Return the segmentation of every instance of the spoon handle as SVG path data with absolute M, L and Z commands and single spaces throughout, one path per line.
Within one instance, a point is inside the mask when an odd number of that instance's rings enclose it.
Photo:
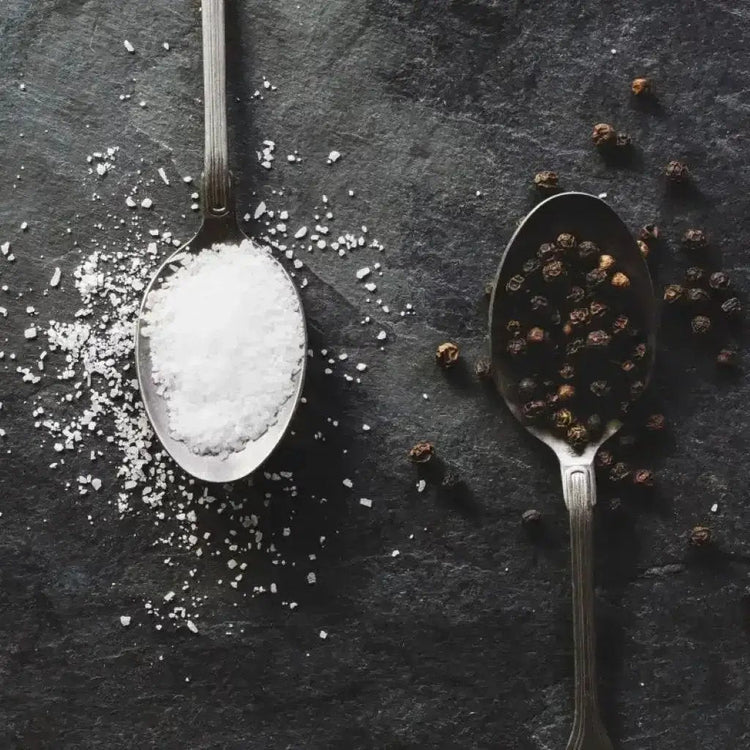
M 599 712 L 597 693 L 596 673 L 593 570 L 593 510 L 596 500 L 596 489 L 593 463 L 578 465 L 562 465 L 562 475 L 564 496 L 570 519 L 574 647 L 575 677 L 575 709 L 573 727 L 566 750 L 612 750 L 612 745 L 606 733 Z
M 229 211 L 229 182 L 226 102 L 226 58 L 224 0 L 202 0 L 202 19 L 205 143 L 203 185 L 204 212 L 207 217 L 221 216 Z

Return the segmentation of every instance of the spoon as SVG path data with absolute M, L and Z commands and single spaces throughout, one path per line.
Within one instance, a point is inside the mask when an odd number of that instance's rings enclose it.
M 505 349 L 497 344 L 505 324 L 501 300 L 512 265 L 508 260 L 528 257 L 543 243 L 564 232 L 592 241 L 613 257 L 632 282 L 629 290 L 641 311 L 646 329 L 649 357 L 646 367 L 646 381 L 652 369 L 657 323 L 657 307 L 649 271 L 629 230 L 613 210 L 601 200 L 585 193 L 569 192 L 554 196 L 542 202 L 526 216 L 506 247 L 493 288 L 489 315 L 491 359 L 495 383 L 510 410 L 528 431 L 551 448 L 557 455 L 561 469 L 564 500 L 570 516 L 575 684 L 573 729 L 566 750 L 613 750 L 599 713 L 596 678 L 593 570 L 593 508 L 596 502 L 596 487 L 593 461 L 598 448 L 622 426 L 616 419 L 607 425 L 599 441 L 588 445 L 580 454 L 573 451 L 567 443 L 549 431 L 529 424 L 523 420 L 513 390 L 513 375 Z
M 142 333 L 142 318 L 148 297 L 154 287 L 163 283 L 178 267 L 177 261 L 188 253 L 197 254 L 217 243 L 239 243 L 247 238 L 239 227 L 231 197 L 231 175 L 228 169 L 228 146 L 226 112 L 226 76 L 224 0 L 203 0 L 202 9 L 205 139 L 202 210 L 203 222 L 195 236 L 182 246 L 161 265 L 145 291 L 137 324 L 135 346 L 136 366 L 140 390 L 146 411 L 157 436 L 172 458 L 188 473 L 202 480 L 214 482 L 230 482 L 250 474 L 261 465 L 283 438 L 300 399 L 304 377 L 306 357 L 302 356 L 298 371 L 292 376 L 294 389 L 291 397 L 279 407 L 276 421 L 257 439 L 249 442 L 240 450 L 224 456 L 196 454 L 184 443 L 174 439 L 170 434 L 166 402 L 157 392 L 152 376 L 149 338 Z M 276 259 L 272 259 L 282 270 L 297 299 L 300 319 L 300 347 L 303 352 L 307 349 L 306 332 L 302 303 L 297 290 L 287 272 Z

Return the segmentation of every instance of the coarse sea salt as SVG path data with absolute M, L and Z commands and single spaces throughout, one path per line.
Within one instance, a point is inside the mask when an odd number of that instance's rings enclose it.
M 160 394 L 165 398 L 171 434 L 196 453 L 224 454 L 242 449 L 248 442 L 258 439 L 275 423 L 279 411 L 294 392 L 304 353 L 304 322 L 297 294 L 282 268 L 274 261 L 268 250 L 246 239 L 240 244 L 219 244 L 196 255 L 186 255 L 175 272 L 148 296 L 142 331 L 148 339 L 153 379 Z

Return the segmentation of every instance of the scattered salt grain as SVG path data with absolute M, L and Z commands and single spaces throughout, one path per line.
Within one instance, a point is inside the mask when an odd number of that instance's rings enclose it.
M 329 153 L 327 161 L 328 164 L 332 164 L 339 160 L 341 156 L 341 153 L 335 150 L 333 150 Z
M 144 198 L 141 202 L 141 207 L 145 209 L 149 209 L 153 206 L 153 202 L 152 199 L 148 198 Z
M 377 335 L 376 339 L 382 341 L 387 338 L 387 334 L 385 330 L 381 330 Z
M 36 327 L 32 326 L 24 330 L 24 335 L 25 339 L 30 340 L 37 338 L 37 331 Z
M 400 555 L 400 551 L 396 549 L 391 552 L 391 557 L 395 558 L 396 557 Z
M 421 479 L 417 482 L 416 487 L 418 492 L 421 493 L 425 490 L 426 486 L 426 481 L 422 479 Z
M 327 639 L 328 635 L 327 631 L 323 630 L 320 630 L 319 635 L 320 638 L 324 640 Z
M 346 478 L 342 480 L 342 484 L 348 488 L 352 488 L 353 487 L 353 483 L 351 479 L 347 478 Z
M 265 202 L 261 201 L 256 208 L 254 212 L 253 218 L 257 220 L 259 218 L 266 212 L 266 206 Z
M 196 634 L 198 633 L 198 629 L 196 625 L 194 624 L 192 620 L 187 620 L 186 623 L 187 628 L 193 633 Z
M 131 622 L 131 616 L 123 615 L 121 615 L 119 619 L 122 626 L 125 627 L 129 626 Z
M 367 365 L 364 363 L 357 363 L 356 368 L 356 370 L 360 372 L 365 372 L 363 371 L 367 370 Z
M 372 500 L 368 498 L 360 498 L 359 503 L 364 506 L 369 508 L 372 507 Z
M 57 287 L 61 279 L 61 271 L 59 267 L 56 267 L 54 271 L 51 279 L 49 283 L 51 287 Z
M 170 182 L 166 173 L 165 169 L 163 167 L 159 167 L 157 171 L 164 184 L 169 186 Z
M 181 264 L 162 286 L 149 294 L 142 333 L 149 338 L 152 369 L 158 392 L 165 397 L 170 429 L 175 438 L 186 443 L 194 453 L 224 453 L 242 449 L 247 442 L 259 438 L 277 419 L 280 408 L 293 394 L 304 351 L 301 346 L 304 322 L 296 293 L 283 270 L 272 259 L 269 251 L 246 239 L 239 245 L 220 245 L 182 259 Z
M 369 267 L 365 267 L 358 269 L 356 273 L 356 277 L 359 281 L 363 279 L 370 275 L 371 271 Z
M 718 512 L 718 505 L 719 504 L 715 503 L 711 506 L 711 512 L 714 513 Z
M 135 50 L 134 46 L 132 44 L 129 40 L 125 39 L 123 43 L 124 43 L 124 46 L 128 53 L 133 54 L 134 54 Z

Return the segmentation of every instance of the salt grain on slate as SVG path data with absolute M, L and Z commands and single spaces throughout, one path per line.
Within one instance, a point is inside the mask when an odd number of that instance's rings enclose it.
M 246 443 L 260 437 L 276 420 L 279 409 L 294 393 L 294 377 L 300 368 L 303 351 L 300 345 L 302 320 L 297 296 L 283 271 L 272 259 L 267 250 L 246 239 L 239 245 L 217 245 L 196 255 L 185 255 L 180 268 L 148 296 L 143 332 L 150 340 L 150 352 L 155 384 L 166 400 L 171 433 L 195 452 L 221 454 L 242 449 Z

